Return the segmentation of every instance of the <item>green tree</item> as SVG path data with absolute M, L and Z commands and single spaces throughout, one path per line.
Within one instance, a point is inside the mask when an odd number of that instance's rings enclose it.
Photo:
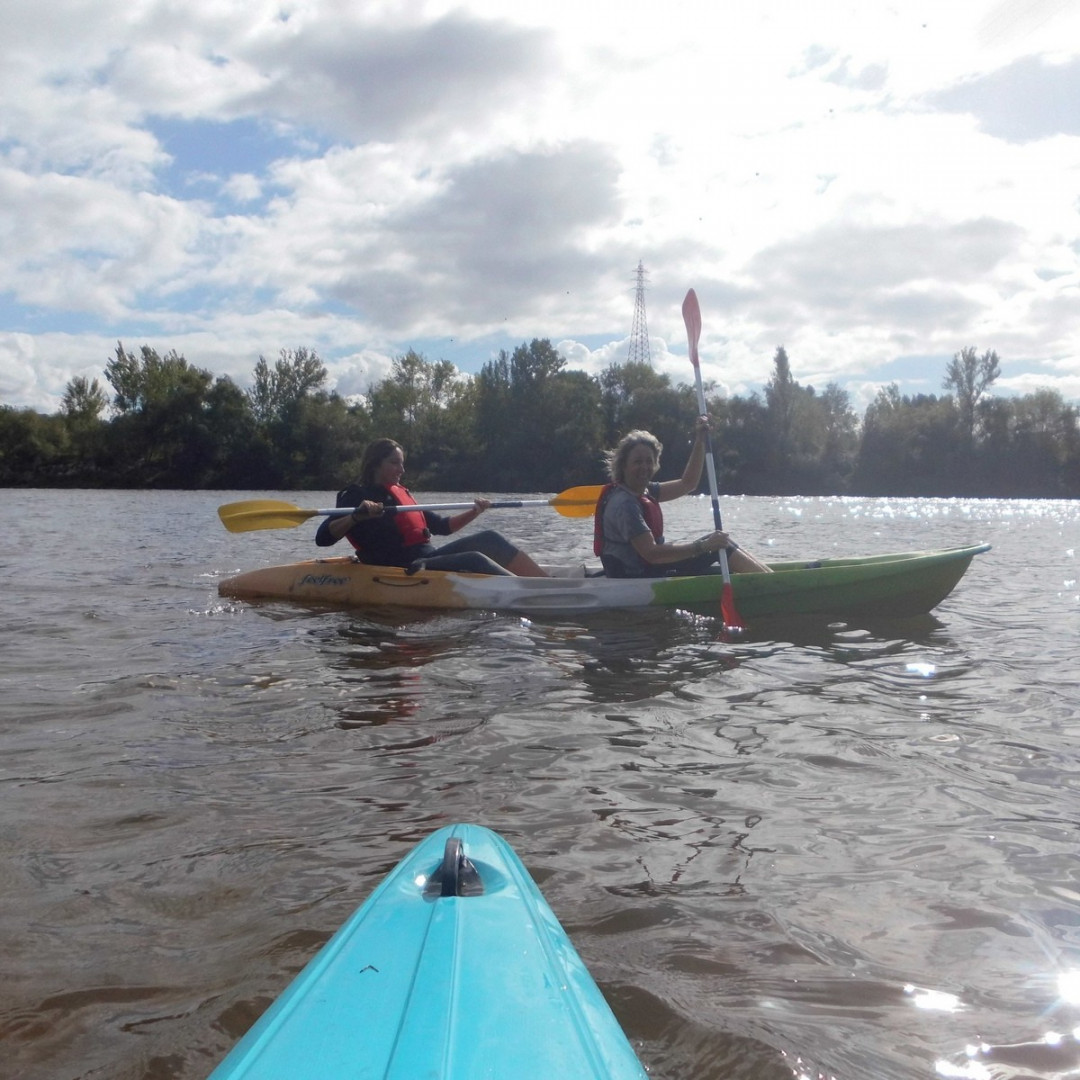
M 395 360 L 390 376 L 373 387 L 366 402 L 350 404 L 326 388 L 327 370 L 312 349 L 283 350 L 273 366 L 260 355 L 250 391 L 190 364 L 174 350 L 161 355 L 149 346 L 128 353 L 120 342 L 105 371 L 112 402 L 97 379 L 71 378 L 56 416 L 0 406 L 0 484 L 169 486 L 246 488 L 333 487 L 357 474 L 363 446 L 374 435 L 391 435 L 408 447 L 411 482 L 431 488 L 470 490 L 556 490 L 572 484 L 600 481 L 603 449 L 634 427 L 651 429 L 664 444 L 664 476 L 676 475 L 684 465 L 697 406 L 695 391 L 638 362 L 611 366 L 598 379 L 567 369 L 565 360 L 547 339 L 535 339 L 485 364 L 476 378 L 465 377 L 446 361 L 430 362 L 413 350 Z M 754 494 L 852 491 L 885 495 L 997 495 L 1021 497 L 1080 497 L 1080 414 L 1053 389 L 1000 399 L 989 392 L 1001 369 L 996 353 L 964 348 L 945 370 L 945 396 L 902 396 L 895 384 L 882 389 L 866 411 L 861 433 L 847 393 L 832 383 L 821 394 L 795 380 L 786 350 L 780 346 L 763 396 L 721 397 L 707 387 L 721 490 Z
M 713 442 L 718 474 L 718 487 L 722 493 L 743 494 L 757 494 L 767 489 L 770 483 L 768 444 L 768 412 L 759 394 L 753 393 L 747 397 L 709 398 L 710 413 L 714 420 L 715 434 Z
M 510 358 L 511 385 L 515 393 L 526 394 L 532 389 L 541 386 L 565 368 L 567 360 L 553 347 L 549 339 L 533 339 L 527 346 L 523 344 L 515 348 Z
M 31 409 L 19 409 L 0 405 L 0 486 L 22 487 L 49 486 L 67 482 L 67 470 L 70 460 L 70 447 L 67 429 L 61 418 L 44 416 Z
M 871 495 L 907 495 L 946 496 L 961 493 L 955 490 L 955 464 L 958 449 L 955 419 L 951 400 L 930 395 L 902 396 L 894 383 L 881 389 L 867 410 L 864 420 L 853 487 L 857 493 Z
M 339 394 L 310 394 L 299 399 L 293 410 L 289 445 L 293 447 L 293 457 L 286 464 L 283 486 L 289 488 L 316 489 L 334 489 L 340 487 L 358 472 L 358 465 L 368 434 L 362 411 L 351 409 Z
M 314 350 L 302 347 L 293 350 L 282 349 L 273 367 L 260 355 L 254 370 L 252 386 L 247 397 L 255 423 L 251 461 L 252 469 L 264 477 L 266 486 L 288 489 L 337 486 L 342 480 L 346 467 L 357 455 L 356 444 L 367 432 L 357 429 L 347 405 L 336 393 L 325 390 L 328 374 L 325 366 Z
M 545 440 L 533 449 L 534 466 L 528 488 L 532 490 L 560 490 L 568 486 L 595 482 L 603 476 L 600 470 L 603 427 L 600 386 L 595 379 L 580 371 L 560 371 L 548 381 L 542 406 L 548 427 Z
M 372 388 L 368 396 L 372 430 L 376 436 L 392 437 L 406 448 L 410 482 L 429 487 L 445 489 L 458 485 L 465 476 L 476 450 L 473 434 L 471 381 L 462 376 L 453 364 L 445 360 L 429 361 L 413 349 L 394 359 L 390 376 Z
M 685 386 L 673 387 L 669 376 L 655 371 L 648 363 L 636 361 L 610 365 L 600 376 L 601 399 L 605 426 L 604 440 L 607 445 L 613 445 L 627 432 L 637 429 L 649 430 L 674 451 L 675 442 L 684 437 L 687 425 L 691 425 L 697 410 L 696 396 L 692 388 Z M 665 458 L 665 466 L 672 463 Z
M 105 451 L 108 428 L 102 416 L 108 405 L 108 399 L 97 378 L 90 381 L 81 376 L 75 376 L 68 383 L 61 401 L 61 415 L 68 432 L 70 442 L 69 481 L 74 484 L 95 486 L 106 481 L 110 470 Z
M 127 486 L 197 487 L 204 483 L 214 454 L 204 416 L 205 398 L 214 378 L 208 371 L 192 366 L 174 350 L 161 356 L 149 346 L 142 346 L 139 357 L 127 352 L 119 342 L 115 357 L 106 365 L 105 374 L 114 390 L 113 404 L 118 414 L 108 429 L 113 461 L 121 464 L 116 477 Z
M 594 476 L 599 467 L 599 454 L 602 436 L 601 396 L 598 382 L 581 372 L 565 372 L 565 360 L 547 339 L 535 339 L 485 364 L 476 381 L 476 428 L 480 455 L 477 462 L 477 474 L 489 490 L 556 491 L 583 476 Z
M 496 358 L 485 363 L 475 379 L 475 418 L 474 429 L 478 446 L 476 466 L 476 482 L 479 487 L 495 490 L 509 490 L 514 486 L 510 478 L 507 459 L 498 457 L 497 448 L 507 446 L 513 435 L 516 419 L 511 407 L 511 380 L 509 354 L 503 349 Z
M 261 354 L 254 369 L 253 384 L 248 394 L 252 410 L 257 422 L 263 425 L 289 419 L 290 412 L 301 400 L 322 391 L 328 378 L 327 369 L 315 351 L 300 347 L 294 351 L 282 349 L 272 369 Z
M 1066 403 L 1057 390 L 1042 389 L 1015 399 L 992 399 L 982 402 L 980 424 L 984 437 L 979 450 L 982 493 L 1015 497 L 1074 497 L 1080 493 L 1076 482 L 1080 465 L 1080 431 L 1077 408 Z
M 818 400 L 824 438 L 821 454 L 821 467 L 822 493 L 839 493 L 845 490 L 855 467 L 858 450 L 858 417 L 851 403 L 850 394 L 834 382 L 830 382 Z
M 189 365 L 185 358 L 172 349 L 162 357 L 148 345 L 142 346 L 138 357 L 124 350 L 122 342 L 118 342 L 115 357 L 106 365 L 105 374 L 114 391 L 113 405 L 119 414 L 147 413 L 167 402 L 178 394 L 190 394 L 210 386 L 213 377 L 208 371 Z
M 943 388 L 952 392 L 958 414 L 959 429 L 966 447 L 973 449 L 976 443 L 977 431 L 978 406 L 989 388 L 1000 375 L 1000 365 L 997 353 L 990 349 L 979 356 L 975 348 L 969 345 L 953 356 L 947 368 Z
M 800 388 L 792 376 L 789 358 L 784 347 L 780 345 L 775 352 L 773 374 L 765 387 L 765 400 L 768 420 L 767 424 L 769 461 L 773 472 L 779 476 L 788 468 L 792 454 L 792 445 L 798 399 Z
M 108 404 L 108 398 L 96 377 L 90 383 L 84 376 L 75 376 L 67 384 L 61 403 L 61 412 L 69 421 L 86 422 L 99 421 Z
M 205 486 L 239 490 L 264 488 L 274 486 L 266 471 L 267 454 L 246 393 L 229 376 L 217 377 L 206 394 L 203 409 L 209 452 L 204 463 Z
M 841 489 L 853 469 L 856 450 L 857 419 L 851 407 L 849 396 L 834 382 L 819 397 L 812 386 L 803 387 L 793 378 L 786 350 L 781 346 L 774 357 L 774 374 L 765 387 L 766 415 L 766 472 L 760 483 L 766 493 L 823 494 Z

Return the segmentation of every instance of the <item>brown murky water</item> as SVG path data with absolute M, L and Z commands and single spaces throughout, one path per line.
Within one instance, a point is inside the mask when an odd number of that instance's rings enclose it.
M 449 821 L 479 821 L 506 835 L 544 890 L 654 1077 L 699 1078 L 1064 1078 L 1080 1071 L 1080 813 L 1078 653 L 1080 506 L 1068 503 L 774 499 L 724 500 L 725 522 L 746 546 L 778 558 L 994 543 L 934 617 L 893 625 L 760 625 L 732 644 L 709 618 L 649 612 L 546 621 L 480 612 L 415 617 L 222 602 L 216 580 L 240 568 L 310 556 L 314 527 L 236 536 L 222 530 L 214 510 L 233 493 L 6 492 L 0 492 L 2 820 L 0 1074 L 30 1080 L 186 1080 L 203 1077 L 388 869 L 422 836 Z M 587 526 L 542 509 L 494 512 L 485 519 L 552 560 L 589 555 Z M 670 535 L 693 535 L 709 527 L 708 501 L 684 499 L 669 516 Z M 329 493 L 283 497 L 306 506 L 327 506 Z

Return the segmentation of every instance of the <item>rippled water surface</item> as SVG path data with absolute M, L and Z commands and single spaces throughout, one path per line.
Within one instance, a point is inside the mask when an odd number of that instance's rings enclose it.
M 711 1080 L 792 1078 L 1064 1078 L 1080 1071 L 1080 691 L 1078 680 L 1080 505 L 1059 502 L 797 499 L 724 499 L 724 522 L 745 545 L 772 558 L 794 558 L 993 543 L 931 618 L 875 625 L 768 622 L 731 642 L 711 618 L 649 611 L 541 621 L 484 612 L 444 615 L 327 611 L 219 600 L 216 582 L 236 570 L 312 556 L 314 528 L 231 535 L 218 524 L 216 506 L 251 493 L 0 492 L 2 820 L 0 1073 L 29 1080 L 202 1078 L 411 844 L 442 824 L 465 820 L 492 826 L 513 844 L 579 948 L 652 1076 Z M 554 562 L 590 556 L 588 526 L 543 509 L 491 512 L 484 520 Z M 669 536 L 692 536 L 710 527 L 708 501 L 688 499 L 669 512 Z M 329 505 L 326 492 L 278 496 L 308 506 Z

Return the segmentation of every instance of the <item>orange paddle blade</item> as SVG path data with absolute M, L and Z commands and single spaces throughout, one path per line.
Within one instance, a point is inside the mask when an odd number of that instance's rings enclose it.
M 604 486 L 580 486 L 567 489 L 555 496 L 550 503 L 561 516 L 573 518 L 585 518 L 592 517 Z

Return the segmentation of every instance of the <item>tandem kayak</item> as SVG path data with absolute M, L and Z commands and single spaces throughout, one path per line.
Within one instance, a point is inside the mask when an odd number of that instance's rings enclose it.
M 468 1080 L 572 1077 L 578 1080 L 646 1080 L 646 1074 L 595 982 L 531 877 L 505 839 L 479 825 L 451 825 L 432 834 L 409 853 L 311 961 L 213 1072 L 209 1080 Z
M 545 567 L 554 577 L 536 578 L 424 571 L 409 576 L 401 569 L 366 565 L 350 557 L 334 557 L 248 571 L 219 582 L 220 595 L 243 600 L 274 599 L 342 606 L 390 606 L 421 609 L 486 609 L 538 614 L 577 614 L 609 609 L 656 606 L 712 613 L 719 611 L 720 576 L 620 579 L 591 575 L 585 567 Z M 976 556 L 989 550 L 988 544 L 951 549 L 770 564 L 774 572 L 733 575 L 733 598 L 743 619 L 801 615 L 841 618 L 847 616 L 906 617 L 928 613 L 950 594 Z

